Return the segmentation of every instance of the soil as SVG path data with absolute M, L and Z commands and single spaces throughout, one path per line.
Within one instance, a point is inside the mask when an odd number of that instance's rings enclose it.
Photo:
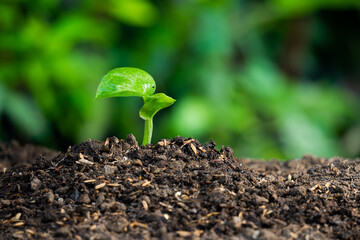
M 139 146 L 134 136 L 129 135 L 126 140 L 120 140 L 115 137 L 109 138 L 104 141 L 91 140 L 71 147 L 64 153 L 30 145 L 21 146 L 15 142 L 0 144 L 0 239 L 267 239 L 360 239 L 360 194 L 359 189 L 360 159 L 349 160 L 336 157 L 327 159 L 308 156 L 287 162 L 276 161 L 266 162 L 234 158 L 232 149 L 228 147 L 217 149 L 213 140 L 203 145 L 194 139 L 179 137 L 169 140 L 162 140 L 155 145 Z

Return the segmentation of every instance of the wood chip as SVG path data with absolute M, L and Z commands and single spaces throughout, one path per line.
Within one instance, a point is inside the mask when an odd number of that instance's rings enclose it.
M 186 211 L 190 210 L 189 209 L 189 208 L 185 203 L 181 202 L 177 202 L 177 206 L 178 205 L 184 209 Z
M 114 212 L 110 214 L 113 216 L 120 216 L 120 215 L 124 216 L 124 212 Z
M 85 180 L 84 183 L 91 183 L 96 182 L 96 179 L 88 179 L 90 180 Z
M 145 180 L 143 184 L 140 186 L 144 187 L 149 186 L 151 183 L 151 181 Z
M 267 210 L 265 214 L 265 216 L 269 215 L 274 212 L 271 210 Z
M 221 213 L 219 212 L 213 212 L 208 214 L 204 217 L 208 218 L 215 215 L 219 215 Z
M 84 159 L 78 159 L 80 160 L 76 161 L 76 163 L 81 164 L 82 164 L 85 165 L 83 164 L 93 165 L 94 163 L 88 160 Z
M 128 226 L 133 227 L 137 227 L 146 228 L 147 230 L 148 226 L 146 224 L 140 223 L 136 221 L 133 222 L 129 224 L 131 225 Z
M 16 222 L 20 220 L 21 214 L 22 213 L 18 213 L 9 221 L 14 222 Z
M 95 188 L 96 190 L 102 188 L 106 186 L 106 185 L 105 181 L 104 183 L 99 184 L 95 186 Z
M 141 181 L 138 181 L 140 182 L 133 183 L 132 186 L 135 187 L 140 186 L 145 182 Z
M 191 232 L 179 230 L 180 231 L 176 231 L 177 234 L 181 237 L 189 237 L 193 234 Z
M 83 240 L 82 239 L 80 235 L 75 235 L 75 239 L 79 240 Z
M 134 165 L 143 166 L 143 165 L 140 159 L 136 159 L 132 161 L 131 164 Z
M 168 141 L 166 139 L 162 139 L 162 140 L 158 142 L 158 145 L 163 147 L 168 145 Z
M 222 203 L 218 205 L 222 208 L 233 208 L 235 207 L 229 204 L 223 203 Z
M 195 141 L 195 139 L 189 139 L 191 140 L 184 141 L 183 145 L 179 148 L 182 148 L 186 145 Z
M 181 193 L 181 191 L 179 191 L 175 193 L 175 197 L 178 201 L 182 201 L 181 197 L 180 199 Z
M 194 234 L 196 237 L 200 237 L 204 231 L 199 229 L 196 229 L 194 233 Z
M 144 200 L 141 201 L 141 202 L 145 211 L 149 210 L 148 209 L 148 205 L 146 201 Z
M 121 185 L 117 183 L 116 183 L 108 183 L 107 186 L 112 187 L 117 187 Z
M 196 222 L 200 223 L 203 222 L 210 217 L 215 215 L 219 215 L 221 213 L 217 212 L 213 212 L 208 214 L 207 215 L 202 217 L 197 220 L 193 221 Z
M 15 227 L 21 226 L 25 225 L 25 222 L 19 221 L 21 222 L 18 222 L 12 225 Z
M 292 179 L 292 177 L 290 173 L 287 178 L 288 181 L 291 181 Z
M 58 171 L 64 166 L 62 165 L 61 165 L 54 170 Z
M 20 239 L 24 239 L 24 238 L 23 235 L 24 237 L 24 232 L 22 231 L 15 231 L 13 234 L 14 237 Z
M 29 234 L 32 235 L 36 234 L 34 233 L 36 232 L 30 229 L 26 229 L 25 231 Z
M 195 141 L 195 139 L 189 139 L 191 140 L 184 141 L 184 142 L 183 146 L 189 143 L 191 143 Z
M 203 147 L 199 146 L 201 147 L 198 147 L 204 154 L 206 151 Z
M 197 150 L 195 146 L 191 143 L 190 146 L 193 151 L 196 156 L 197 154 Z
M 134 183 L 131 185 L 135 187 L 140 186 L 145 187 L 150 185 L 151 183 L 151 181 L 145 180 L 143 181 L 139 181 L 135 183 Z
M 181 195 L 181 199 L 184 200 L 188 200 L 189 198 L 189 196 L 188 196 L 184 194 L 185 195 Z
M 167 208 L 169 211 L 172 211 L 173 207 L 171 205 L 161 202 L 159 202 L 159 206 L 160 205 Z
M 308 190 L 313 191 L 319 188 L 320 189 L 322 188 L 317 184 Z
M 106 147 L 109 145 L 109 138 L 107 137 L 104 144 Z

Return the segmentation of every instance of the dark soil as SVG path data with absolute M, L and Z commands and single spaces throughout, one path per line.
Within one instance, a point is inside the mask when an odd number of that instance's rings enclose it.
M 196 140 L 179 137 L 169 140 L 163 140 L 154 145 L 139 146 L 134 137 L 130 134 L 126 140 L 119 140 L 113 137 L 104 141 L 88 141 L 69 148 L 65 153 L 57 152 L 29 145 L 21 146 L 15 143 L 0 144 L 0 239 L 7 239 L 360 239 L 360 197 L 359 186 L 360 160 L 347 160 L 336 157 L 329 159 L 318 158 L 310 156 L 288 162 L 265 162 L 234 158 L 232 150 L 228 147 L 217 150 L 213 141 L 202 145 Z

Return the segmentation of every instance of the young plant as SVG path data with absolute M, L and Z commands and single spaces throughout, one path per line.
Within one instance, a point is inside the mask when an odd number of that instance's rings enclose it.
M 114 69 L 107 73 L 102 79 L 98 87 L 95 98 L 95 100 L 110 97 L 138 96 L 143 98 L 144 104 L 139 113 L 140 117 L 145 120 L 143 145 L 150 144 L 151 142 L 153 127 L 153 117 L 158 111 L 173 104 L 176 100 L 162 93 L 158 93 L 154 94 L 156 86 L 155 82 L 151 75 L 141 69 L 126 67 Z

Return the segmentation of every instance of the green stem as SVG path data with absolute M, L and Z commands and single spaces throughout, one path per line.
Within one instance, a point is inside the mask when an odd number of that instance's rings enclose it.
M 150 119 L 146 120 L 145 119 L 144 133 L 143 144 L 144 146 L 151 143 L 152 134 L 153 128 L 153 122 L 151 117 Z

